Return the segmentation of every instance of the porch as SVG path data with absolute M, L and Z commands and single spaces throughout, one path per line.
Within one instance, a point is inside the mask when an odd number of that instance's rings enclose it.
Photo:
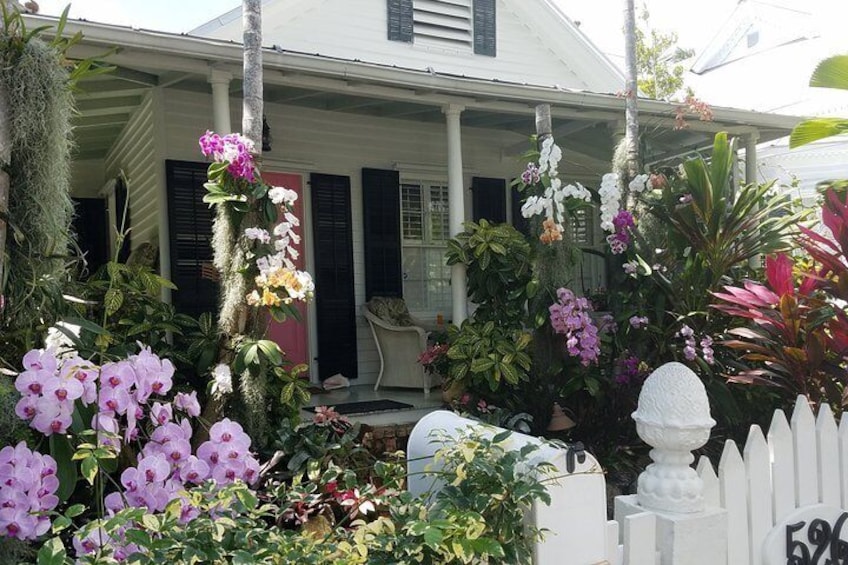
M 397 408 L 372 412 L 368 411 L 346 415 L 352 422 L 370 426 L 374 428 L 414 424 L 425 415 L 442 407 L 443 403 L 440 388 L 434 388 L 428 396 L 420 389 L 379 388 L 376 392 L 371 385 L 355 385 L 348 388 L 337 389 L 313 394 L 307 407 L 338 407 L 342 405 L 354 403 L 368 403 L 376 401 L 386 400 L 409 405 L 409 407 Z M 303 409 L 301 413 L 302 420 L 311 420 L 315 412 Z
M 458 274 L 441 264 L 417 263 L 411 257 L 428 243 L 411 239 L 401 226 L 401 183 L 411 188 L 406 193 L 419 195 L 421 225 L 444 224 L 444 237 L 456 233 L 463 221 L 483 217 L 514 222 L 520 215 L 508 182 L 522 170 L 520 155 L 528 148 L 536 104 L 547 103 L 552 106 L 553 134 L 563 148 L 562 177 L 594 186 L 609 168 L 614 145 L 623 133 L 624 98 L 553 87 L 482 80 L 272 49 L 265 49 L 265 101 L 271 148 L 263 153 L 263 172 L 283 174 L 299 183 L 302 205 L 304 268 L 317 276 L 317 301 L 306 310 L 298 339 L 313 382 L 338 372 L 355 379 L 356 401 L 374 399 L 368 391 L 379 371 L 379 359 L 371 333 L 358 311 L 369 298 L 387 291 L 385 273 L 391 271 L 389 295 L 410 294 L 436 286 L 437 300 L 427 295 L 412 312 L 416 317 L 434 322 L 438 314 L 458 322 L 463 318 L 465 295 Z M 240 121 L 241 47 L 234 43 L 69 21 L 67 32 L 85 31 L 85 39 L 72 54 L 90 57 L 118 44 L 122 48 L 108 59 L 117 71 L 83 84 L 78 100 L 75 194 L 106 201 L 113 226 L 120 207 L 114 178 L 127 177 L 133 247 L 146 242 L 157 248 L 159 273 L 175 282 L 181 290 L 163 297 L 190 314 L 214 309 L 216 291 L 200 278 L 201 267 L 211 259 L 208 232 L 212 217 L 200 199 L 205 168 L 197 149 L 197 137 L 208 128 L 226 132 Z M 713 122 L 690 121 L 687 129 L 675 130 L 675 105 L 640 100 L 644 155 L 653 162 L 708 149 L 714 132 L 723 130 L 744 138 L 751 156 L 757 142 L 784 136 L 796 119 L 715 107 Z M 588 258 L 574 287 L 588 290 L 604 284 L 603 262 Z M 600 247 L 604 239 L 590 213 L 574 234 L 585 247 Z M 398 242 L 389 251 L 381 247 L 375 218 L 390 226 Z M 372 216 L 383 194 L 394 194 L 394 216 Z M 329 288 L 321 273 L 331 273 L 340 285 Z M 329 265 L 327 248 L 338 254 Z M 437 245 L 424 251 L 439 257 Z M 321 394 L 312 401 L 328 404 Z M 354 400 L 327 396 L 334 402 Z

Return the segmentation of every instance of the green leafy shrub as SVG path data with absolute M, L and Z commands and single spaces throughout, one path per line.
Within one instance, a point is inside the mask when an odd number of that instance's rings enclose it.
M 374 457 L 360 442 L 361 426 L 357 423 L 352 424 L 344 417 L 339 415 L 332 408 L 318 407 L 312 421 L 295 425 L 288 419 L 281 421 L 275 433 L 273 446 L 277 451 L 278 464 L 286 470 L 281 476 L 285 478 L 302 477 L 308 469 L 313 474 L 316 470 L 323 471 L 333 466 L 352 470 L 362 479 L 367 478 L 375 461 Z
M 465 321 L 460 327 L 451 327 L 450 347 L 447 354 L 450 361 L 448 376 L 451 380 L 465 382 L 475 387 L 486 387 L 491 391 L 496 391 L 503 384 L 515 385 L 528 379 L 531 365 L 531 360 L 528 350 L 531 340 L 531 334 L 522 330 L 499 326 L 493 321 L 482 322 L 474 319 Z
M 531 248 L 522 235 L 512 227 L 505 224 L 497 225 L 481 219 L 480 223 L 467 222 L 465 231 L 448 242 L 447 261 L 449 265 L 463 263 L 466 267 L 469 298 L 478 305 L 472 316 L 458 327 L 450 326 L 448 337 L 448 381 L 463 383 L 467 386 L 496 391 L 503 385 L 514 385 L 527 380 L 531 363 L 529 352 L 531 337 L 524 329 L 527 313 L 527 301 L 534 296 L 538 286 L 533 278 Z
M 181 500 L 175 500 L 161 513 L 150 513 L 141 508 L 121 510 L 112 517 L 87 523 L 76 534 L 76 539 L 91 539 L 97 549 L 79 560 L 84 565 L 114 564 L 114 548 L 123 547 L 132 563 L 145 564 L 163 563 L 362 564 L 457 564 L 499 562 L 523 564 L 532 562 L 532 544 L 540 538 L 541 532 L 524 524 L 524 516 L 534 502 L 550 503 L 545 484 L 552 479 L 550 465 L 529 466 L 525 463 L 539 447 L 530 444 L 516 451 L 506 449 L 509 431 L 491 437 L 468 429 L 455 438 L 438 435 L 432 439 L 441 444 L 431 472 L 442 488 L 417 498 L 400 489 L 406 477 L 403 463 L 374 463 L 374 483 L 360 483 L 355 473 L 332 466 L 311 475 L 311 482 L 298 485 L 283 484 L 264 493 L 255 493 L 240 483 L 217 489 L 209 485 L 192 488 L 184 497 L 199 515 L 187 523 L 181 520 Z M 65 564 L 70 560 L 63 541 L 73 517 L 61 517 L 54 524 L 54 533 L 62 534 L 47 541 L 39 552 L 39 565 Z
M 523 236 L 509 224 L 491 224 L 483 218 L 479 223 L 467 222 L 465 231 L 449 241 L 446 256 L 448 266 L 460 263 L 466 264 L 468 296 L 477 306 L 473 319 L 484 322 L 491 321 L 511 327 L 521 327 L 525 316 L 527 300 L 534 295 L 537 286 L 533 281 L 531 248 Z

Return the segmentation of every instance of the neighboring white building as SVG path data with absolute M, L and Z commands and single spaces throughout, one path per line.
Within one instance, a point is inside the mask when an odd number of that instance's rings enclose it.
M 263 176 L 300 191 L 304 265 L 317 279 L 317 299 L 305 312 L 305 323 L 275 328 L 272 334 L 297 361 L 307 361 L 316 380 L 339 372 L 372 384 L 379 368 L 377 352 L 359 307 L 373 295 L 403 295 L 417 315 L 434 320 L 440 312 L 447 320 L 465 303 L 454 298 L 443 256 L 445 242 L 463 219 L 517 220 L 519 202 L 508 186 L 524 167 L 520 159 L 534 130 L 534 106 L 547 102 L 552 108 L 554 134 L 566 154 L 560 166 L 563 178 L 595 186 L 609 167 L 614 142 L 623 131 L 624 99 L 615 94 L 624 82 L 614 67 L 549 0 L 268 0 L 263 4 L 265 109 L 273 147 L 263 154 Z M 87 57 L 120 47 L 108 60 L 118 70 L 83 84 L 78 109 L 74 191 L 95 209 L 107 202 L 113 218 L 125 191 L 129 194 L 132 246 L 151 242 L 159 251 L 159 270 L 179 286 L 171 298 L 179 310 L 195 313 L 215 308 L 216 292 L 213 282 L 198 276 L 211 257 L 209 238 L 212 214 L 201 201 L 206 168 L 196 141 L 207 128 L 223 132 L 240 129 L 242 58 L 238 10 L 198 28 L 193 35 L 176 35 L 80 21 L 69 22 L 65 33 L 83 32 L 85 38 L 72 54 Z M 687 131 L 674 131 L 675 104 L 644 100 L 639 106 L 646 147 L 656 159 L 709 144 L 716 130 L 768 140 L 786 135 L 794 119 L 715 107 L 715 122 L 693 122 Z M 589 257 L 574 286 L 588 289 L 603 282 L 603 263 Z M 591 246 L 600 240 L 591 216 L 579 228 L 584 245 Z M 52 18 L 31 16 L 31 25 L 51 24 Z M 128 185 L 113 180 L 123 171 Z
M 848 15 L 848 5 L 834 0 L 813 0 L 802 2 L 791 0 L 741 0 L 726 23 L 696 59 L 687 80 L 701 99 L 716 105 L 802 116 L 848 116 L 848 92 L 836 90 L 809 87 L 809 78 L 818 63 L 829 56 L 848 52 L 844 30 L 845 19 Z M 848 178 L 848 138 L 833 138 L 792 150 L 788 146 L 788 137 L 761 144 L 758 153 L 759 176 L 763 180 L 777 178 L 784 184 L 798 183 L 801 196 L 811 198 L 819 181 Z

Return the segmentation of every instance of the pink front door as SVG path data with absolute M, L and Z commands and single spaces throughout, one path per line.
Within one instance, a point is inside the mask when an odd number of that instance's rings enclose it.
M 269 338 L 279 344 L 289 360 L 296 364 L 309 364 L 308 335 L 306 312 L 306 306 L 300 301 L 296 306 L 300 314 L 301 320 L 290 319 L 282 323 L 271 321 L 268 332 Z M 294 245 L 300 255 L 295 263 L 299 270 L 305 270 L 305 259 L 303 239 L 305 226 L 304 225 L 302 176 L 298 174 L 286 173 L 277 173 L 262 171 L 262 177 L 267 183 L 274 186 L 283 186 L 297 192 L 298 196 L 293 212 L 300 221 L 301 226 L 295 230 L 301 237 L 301 243 Z

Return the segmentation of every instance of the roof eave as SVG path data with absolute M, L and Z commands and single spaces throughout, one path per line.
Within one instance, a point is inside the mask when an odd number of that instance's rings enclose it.
M 553 105 L 619 111 L 623 120 L 625 100 L 621 96 L 563 89 L 554 87 L 522 84 L 429 73 L 423 70 L 409 69 L 265 48 L 263 52 L 263 63 L 266 70 L 274 70 L 286 73 L 300 73 L 403 88 L 436 91 L 457 96 L 539 104 L 548 103 Z M 117 46 L 124 51 L 133 50 L 179 57 L 194 61 L 199 72 L 214 65 L 231 65 L 237 73 L 243 59 L 242 46 L 238 43 L 160 32 L 139 30 L 118 26 L 80 21 L 68 21 L 64 32 L 71 34 L 81 31 L 84 35 L 83 44 L 106 49 Z M 787 134 L 801 118 L 793 116 L 755 112 L 730 108 L 712 107 L 716 127 L 723 125 L 781 130 Z M 667 118 L 675 114 L 678 104 L 653 100 L 639 99 L 639 114 Z M 49 24 L 57 19 L 43 16 L 26 16 L 39 24 Z

